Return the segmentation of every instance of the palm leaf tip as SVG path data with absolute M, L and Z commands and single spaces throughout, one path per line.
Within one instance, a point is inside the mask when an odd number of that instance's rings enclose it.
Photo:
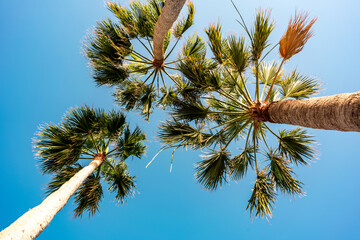
M 279 51 L 281 56 L 286 60 L 290 59 L 294 55 L 300 52 L 303 48 L 305 44 L 313 34 L 312 25 L 316 22 L 317 18 L 313 18 L 309 22 L 307 13 L 299 13 L 295 12 L 295 15 L 290 21 L 286 32 L 279 42 Z

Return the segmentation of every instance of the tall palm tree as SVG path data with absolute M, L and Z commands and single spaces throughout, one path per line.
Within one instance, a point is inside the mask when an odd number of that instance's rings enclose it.
M 305 165 L 316 155 L 312 145 L 315 141 L 304 130 L 298 127 L 290 130 L 280 129 L 277 134 L 268 123 L 272 117 L 272 112 L 277 103 L 303 101 L 319 91 L 320 85 L 314 78 L 301 74 L 296 70 L 286 72 L 282 67 L 293 55 L 300 52 L 311 35 L 311 28 L 317 19 L 308 20 L 306 15 L 296 13 L 290 22 L 287 32 L 276 46 L 264 53 L 269 46 L 268 38 L 274 27 L 268 11 L 259 11 L 256 16 L 254 25 L 251 29 L 246 26 L 242 16 L 240 22 L 249 40 L 248 46 L 244 36 L 239 37 L 230 35 L 224 39 L 220 24 L 212 24 L 205 30 L 213 58 L 207 58 L 205 42 L 197 36 L 190 38 L 181 52 L 177 66 L 183 77 L 178 76 L 181 85 L 193 87 L 185 93 L 179 88 L 168 102 L 173 119 L 164 122 L 160 127 L 160 140 L 166 145 L 160 150 L 183 147 L 207 151 L 203 161 L 198 162 L 196 169 L 196 178 L 207 190 L 215 190 L 231 179 L 236 180 L 243 178 L 249 169 L 253 169 L 256 175 L 254 187 L 247 208 L 257 217 L 271 216 L 273 204 L 276 199 L 277 191 L 292 195 L 302 195 L 302 183 L 296 179 L 291 165 Z M 265 61 L 266 56 L 279 45 L 282 60 L 280 64 Z M 234 142 L 244 144 L 239 154 L 232 154 L 228 146 Z M 268 134 L 272 135 L 278 143 L 275 147 L 270 146 Z M 296 100 L 284 100 L 292 98 Z
M 145 146 L 142 142 L 146 138 L 138 127 L 131 131 L 123 114 L 115 111 L 107 113 L 103 110 L 90 108 L 86 106 L 70 110 L 59 125 L 49 124 L 42 126 L 36 139 L 35 147 L 40 163 L 41 172 L 53 175 L 52 181 L 47 186 L 47 198 L 39 205 L 27 212 L 0 233 L 0 239 L 34 239 L 48 226 L 53 218 L 65 205 L 71 196 L 75 194 L 75 203 L 74 216 L 79 217 L 86 213 L 90 216 L 96 213 L 99 209 L 99 205 L 103 197 L 103 190 L 102 186 L 106 181 L 109 191 L 114 193 L 118 202 L 123 203 L 134 194 L 134 177 L 129 174 L 125 160 L 133 156 L 140 158 L 144 152 Z
M 177 21 L 171 31 L 169 31 L 173 23 L 177 18 L 185 0 L 149 0 L 145 3 L 131 2 L 129 7 L 122 6 L 116 3 L 107 2 L 107 7 L 115 16 L 117 20 L 106 19 L 98 22 L 93 32 L 88 38 L 85 48 L 85 53 L 89 61 L 94 73 L 94 78 L 97 85 L 116 86 L 117 89 L 115 95 L 117 102 L 127 110 L 136 109 L 140 110 L 147 120 L 154 106 L 161 106 L 162 93 L 168 88 L 167 78 L 174 84 L 178 84 L 175 78 L 171 75 L 171 71 L 176 70 L 174 67 L 175 61 L 170 60 L 171 54 L 184 34 L 192 25 L 195 11 L 192 2 L 187 3 L 188 10 L 186 15 Z M 176 40 L 172 48 L 167 52 L 170 41 L 172 35 Z

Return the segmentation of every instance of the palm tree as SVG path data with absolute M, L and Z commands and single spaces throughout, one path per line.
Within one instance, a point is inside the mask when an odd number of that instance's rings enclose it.
M 169 83 L 166 84 L 166 75 L 173 83 L 178 84 L 176 80 L 170 73 L 175 70 L 174 65 L 177 62 L 170 59 L 171 54 L 184 34 L 193 24 L 194 12 L 194 6 L 190 1 L 187 5 L 188 9 L 187 15 L 183 17 L 176 23 L 172 29 L 172 34 L 169 30 L 174 22 L 177 18 L 185 0 L 149 0 L 143 4 L 139 2 L 131 2 L 129 7 L 122 6 L 116 3 L 107 3 L 107 7 L 116 16 L 116 22 L 110 19 L 106 19 L 98 22 L 93 32 L 88 38 L 85 48 L 85 53 L 89 61 L 94 73 L 94 78 L 97 85 L 116 86 L 117 89 L 114 95 L 117 102 L 127 110 L 138 109 L 148 120 L 154 106 L 162 106 L 160 93 L 166 92 L 168 88 Z M 176 39 L 175 43 L 170 50 L 166 52 L 171 41 L 171 34 Z M 144 50 L 146 54 L 142 53 Z
M 41 127 L 35 142 L 35 146 L 41 170 L 45 174 L 53 175 L 52 181 L 47 186 L 47 198 L 39 205 L 27 212 L 0 233 L 0 239 L 34 239 L 48 226 L 53 218 L 65 205 L 71 196 L 75 194 L 75 203 L 74 216 L 79 217 L 87 212 L 91 216 L 99 210 L 99 205 L 103 197 L 102 181 L 107 183 L 109 191 L 115 193 L 115 197 L 118 202 L 123 203 L 134 194 L 134 177 L 129 174 L 125 160 L 131 156 L 140 158 L 144 152 L 145 146 L 142 142 L 146 137 L 137 126 L 134 131 L 130 131 L 124 114 L 114 111 L 107 113 L 103 110 L 90 108 L 85 106 L 70 110 L 60 124 L 48 124 Z
M 238 180 L 244 177 L 249 169 L 253 169 L 256 175 L 253 191 L 246 208 L 257 217 L 272 216 L 272 209 L 278 191 L 292 195 L 302 195 L 302 183 L 296 179 L 291 165 L 305 165 L 316 155 L 313 146 L 314 140 L 300 127 L 291 130 L 281 129 L 277 133 L 270 128 L 268 121 L 274 122 L 273 111 L 278 104 L 286 102 L 290 105 L 294 102 L 301 102 L 318 92 L 320 85 L 314 78 L 301 74 L 296 70 L 285 72 L 282 66 L 295 54 L 301 51 L 307 41 L 312 36 L 311 27 L 317 19 L 308 20 L 307 15 L 296 13 L 290 22 L 288 30 L 280 42 L 264 54 L 269 45 L 268 38 L 274 27 L 268 11 L 258 11 L 253 28 L 249 29 L 242 18 L 239 22 L 243 27 L 250 41 L 247 46 L 245 37 L 230 35 L 224 39 L 220 24 L 212 24 L 205 30 L 213 58 L 207 58 L 205 43 L 197 36 L 190 38 L 182 50 L 177 67 L 183 76 L 178 80 L 182 85 L 191 87 L 191 91 L 184 92 L 179 88 L 168 103 L 171 108 L 172 119 L 165 122 L 160 126 L 159 138 L 165 146 L 160 150 L 183 147 L 196 150 L 200 149 L 207 152 L 203 160 L 197 163 L 195 178 L 208 190 L 215 190 L 231 179 Z M 274 62 L 265 62 L 266 55 L 279 45 L 282 60 L 279 65 Z M 239 154 L 232 154 L 228 146 L 234 142 L 244 144 Z M 267 134 L 271 134 L 278 143 L 275 147 L 270 146 Z M 252 88 L 250 81 L 255 83 Z M 249 79 L 252 74 L 253 80 Z

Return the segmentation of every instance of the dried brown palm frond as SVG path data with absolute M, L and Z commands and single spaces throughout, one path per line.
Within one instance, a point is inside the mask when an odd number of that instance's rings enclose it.
M 295 12 L 295 17 L 291 18 L 286 32 L 279 42 L 280 48 L 279 46 L 280 55 L 286 60 L 290 59 L 294 55 L 300 52 L 303 48 L 308 39 L 313 35 L 313 31 L 311 29 L 312 25 L 316 22 L 317 18 L 313 18 L 308 24 L 308 13 L 299 13 Z

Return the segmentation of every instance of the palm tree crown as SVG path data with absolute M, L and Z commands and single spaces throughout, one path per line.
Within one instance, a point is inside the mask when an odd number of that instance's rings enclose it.
M 178 84 L 176 80 L 169 72 L 177 69 L 172 65 L 177 62 L 169 60 L 170 55 L 173 51 L 185 32 L 192 26 L 194 15 L 194 6 L 190 1 L 188 4 L 188 11 L 186 16 L 177 21 L 171 32 L 167 33 L 164 43 L 164 52 L 168 49 L 172 35 L 176 40 L 175 44 L 165 55 L 164 60 L 160 61 L 155 58 L 152 43 L 155 25 L 165 4 L 165 0 L 148 0 L 145 4 L 135 1 L 130 3 L 129 8 L 115 3 L 107 3 L 108 9 L 117 17 L 115 22 L 109 19 L 98 22 L 85 47 L 85 53 L 89 60 L 94 72 L 94 79 L 98 86 L 103 85 L 116 86 L 117 90 L 114 95 L 117 102 L 127 110 L 139 109 L 147 120 L 154 106 L 162 106 L 163 95 L 167 88 L 166 79 L 166 75 L 173 83 Z M 145 50 L 146 54 L 141 53 Z
M 47 193 L 50 194 L 57 190 L 83 168 L 83 165 L 87 162 L 97 158 L 102 160 L 102 164 L 92 173 L 85 180 L 75 194 L 75 204 L 74 215 L 78 217 L 87 212 L 91 215 L 95 213 L 99 210 L 99 205 L 103 197 L 102 180 L 109 185 L 108 190 L 115 193 L 115 198 L 122 203 L 126 201 L 126 198 L 133 195 L 135 186 L 134 177 L 129 174 L 127 165 L 124 161 L 132 156 L 140 158 L 144 152 L 145 146 L 142 142 L 146 137 L 138 127 L 131 131 L 123 114 L 115 111 L 107 113 L 103 110 L 85 106 L 70 110 L 66 115 L 60 124 L 48 124 L 41 127 L 37 137 L 35 146 L 40 163 L 40 167 L 43 173 L 53 175 L 52 181 L 47 186 Z
M 290 98 L 297 99 L 307 98 L 319 90 L 319 84 L 314 78 L 300 74 L 296 69 L 287 73 L 282 67 L 284 62 L 300 51 L 311 34 L 310 29 L 315 20 L 311 21 L 308 25 L 306 15 L 296 15 L 294 20 L 290 22 L 289 29 L 280 42 L 280 53 L 287 52 L 280 65 L 263 61 L 265 58 L 278 44 L 265 54 L 265 50 L 270 46 L 268 39 L 274 27 L 268 11 L 259 11 L 256 16 L 253 29 L 249 29 L 242 18 L 239 22 L 244 29 L 249 40 L 249 45 L 243 36 L 239 37 L 232 35 L 224 38 L 222 32 L 220 23 L 211 25 L 205 30 L 208 38 L 208 42 L 213 58 L 207 58 L 205 42 L 197 35 L 189 39 L 184 46 L 177 65 L 183 77 L 178 76 L 180 86 L 188 86 L 187 92 L 177 88 L 178 94 L 173 94 L 168 104 L 171 108 L 172 119 L 163 123 L 160 128 L 160 140 L 165 144 L 162 149 L 183 147 L 204 150 L 208 152 L 197 165 L 195 174 L 198 181 L 208 190 L 214 190 L 221 186 L 230 179 L 237 180 L 243 178 L 250 167 L 256 174 L 255 184 L 247 207 L 256 217 L 272 216 L 271 210 L 276 198 L 277 191 L 293 195 L 302 193 L 302 183 L 296 179 L 291 165 L 308 164 L 307 160 L 314 157 L 313 140 L 303 129 L 281 130 L 277 133 L 268 126 L 267 106 L 272 102 Z M 229 147 L 231 142 L 244 143 L 241 150 L 236 156 L 230 152 Z M 273 135 L 279 144 L 275 147 L 271 147 L 268 143 L 267 133 Z M 255 83 L 254 87 L 249 86 L 250 81 Z M 253 81 L 248 77 L 252 75 Z

